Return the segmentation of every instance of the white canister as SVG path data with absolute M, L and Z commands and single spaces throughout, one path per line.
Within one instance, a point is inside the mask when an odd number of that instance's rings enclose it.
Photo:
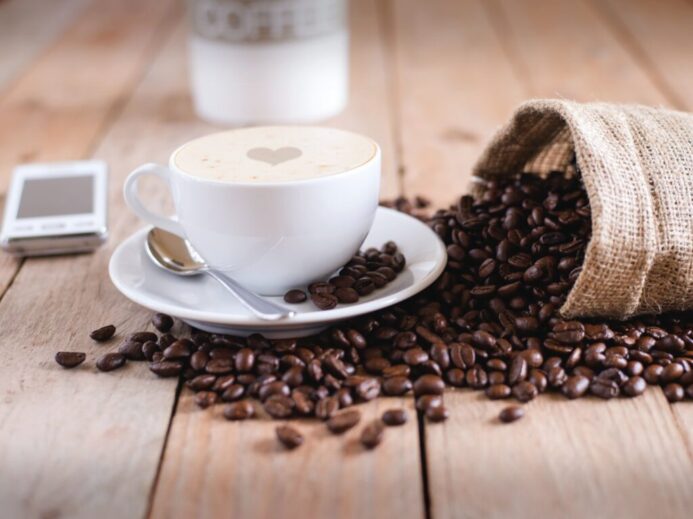
M 339 113 L 346 105 L 348 94 L 349 45 L 347 0 L 189 0 L 190 30 L 189 48 L 191 85 L 196 112 L 203 119 L 217 123 L 234 125 L 272 123 L 303 123 L 319 121 Z

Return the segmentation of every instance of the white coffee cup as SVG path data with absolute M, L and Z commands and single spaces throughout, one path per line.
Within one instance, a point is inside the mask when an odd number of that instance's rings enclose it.
M 186 238 L 209 265 L 226 273 L 250 289 L 264 295 L 280 295 L 293 288 L 300 288 L 315 280 L 324 279 L 346 262 L 358 249 L 371 227 L 378 203 L 381 163 L 381 153 L 377 144 L 366 137 L 336 129 L 311 127 L 255 127 L 213 134 L 185 144 L 171 154 L 168 166 L 145 164 L 134 170 L 125 181 L 124 192 L 126 203 L 141 219 L 153 225 Z M 152 174 L 164 179 L 171 192 L 176 212 L 174 219 L 158 215 L 145 208 L 137 194 L 139 177 Z

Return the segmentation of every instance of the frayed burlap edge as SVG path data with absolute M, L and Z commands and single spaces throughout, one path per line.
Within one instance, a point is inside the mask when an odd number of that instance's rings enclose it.
M 498 132 L 475 166 L 473 174 L 486 179 L 522 171 L 528 164 L 535 170 L 565 169 L 574 152 L 590 202 L 592 214 L 592 237 L 587 247 L 582 271 L 560 311 L 565 318 L 597 316 L 621 319 L 640 314 L 693 308 L 693 115 L 641 106 L 600 103 L 583 104 L 562 100 L 533 100 L 520 106 L 507 126 Z

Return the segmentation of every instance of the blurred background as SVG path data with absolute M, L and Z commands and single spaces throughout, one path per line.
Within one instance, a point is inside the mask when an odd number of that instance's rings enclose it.
M 220 127 L 276 121 L 318 122 L 362 132 L 375 138 L 385 151 L 383 198 L 422 193 L 443 204 L 467 185 L 469 170 L 493 132 L 526 98 L 547 97 L 644 103 L 690 110 L 693 106 L 693 0 L 350 0 L 322 0 L 178 0 L 0 0 L 0 167 L 3 190 L 10 170 L 19 162 L 97 157 L 110 161 L 116 184 L 140 160 L 162 160 L 181 142 Z

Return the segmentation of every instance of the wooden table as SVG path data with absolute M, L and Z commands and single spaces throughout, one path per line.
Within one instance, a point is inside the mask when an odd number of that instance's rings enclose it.
M 183 6 L 172 0 L 1 0 L 0 7 L 0 187 L 5 193 L 11 169 L 18 162 L 98 157 L 110 163 L 111 240 L 95 254 L 19 261 L 0 254 L 0 512 L 1 518 L 250 517 L 430 518 L 465 517 L 691 517 L 693 513 L 693 404 L 669 405 L 658 388 L 637 399 L 603 402 L 590 398 L 570 402 L 547 395 L 529 403 L 527 419 L 507 427 L 494 421 L 501 405 L 470 391 L 451 392 L 446 398 L 453 415 L 445 424 L 410 423 L 388 431 L 385 443 L 372 454 L 357 448 L 354 430 L 343 438 L 329 436 L 321 424 L 299 423 L 311 446 L 287 453 L 277 447 L 271 422 L 229 423 L 217 411 L 196 410 L 189 392 L 176 393 L 176 381 L 156 379 L 142 363 L 107 375 L 88 367 L 65 374 L 51 359 L 58 349 L 86 350 L 91 357 L 103 349 L 86 338 L 90 328 L 114 321 L 122 334 L 146 327 L 149 313 L 128 302 L 109 282 L 106 265 L 115 246 L 141 224 L 124 207 L 120 190 L 126 174 L 141 161 L 163 161 L 180 142 L 216 129 L 194 118 L 187 86 Z M 492 133 L 523 99 L 539 96 L 646 103 L 693 111 L 693 0 L 353 0 L 352 97 L 347 111 L 327 123 L 376 137 L 384 151 L 383 197 L 423 193 L 442 205 L 466 188 L 471 166 Z M 375 416 L 387 406 L 412 404 L 382 399 L 360 407 L 366 416 Z M 166 204 L 162 190 L 152 184 L 147 195 Z

